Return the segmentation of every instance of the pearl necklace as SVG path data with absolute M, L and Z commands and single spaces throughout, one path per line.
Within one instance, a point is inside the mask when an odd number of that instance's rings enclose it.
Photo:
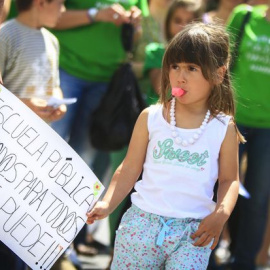
M 176 100 L 174 97 L 171 102 L 170 115 L 170 122 L 172 134 L 172 136 L 174 139 L 176 144 L 184 146 L 186 146 L 194 144 L 199 138 L 203 132 L 206 126 L 210 116 L 210 111 L 208 110 L 202 123 L 199 129 L 195 132 L 191 138 L 187 139 L 182 139 L 179 135 L 176 127 L 175 108 L 175 104 Z

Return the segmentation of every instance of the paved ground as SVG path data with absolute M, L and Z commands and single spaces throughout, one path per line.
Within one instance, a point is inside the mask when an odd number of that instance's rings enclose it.
M 107 268 L 109 264 L 110 260 L 110 250 L 109 246 L 110 242 L 109 227 L 108 219 L 105 219 L 99 222 L 101 223 L 99 224 L 97 229 L 94 231 L 93 235 L 95 239 L 96 240 L 104 245 L 104 246 L 100 251 L 98 255 L 92 257 L 80 256 L 79 255 L 79 259 L 82 263 L 82 266 L 84 270 L 103 270 Z
M 82 266 L 84 270 L 103 270 L 107 268 L 110 260 L 110 255 L 108 254 L 101 254 L 93 257 L 89 257 L 79 256 L 80 261 L 82 262 Z

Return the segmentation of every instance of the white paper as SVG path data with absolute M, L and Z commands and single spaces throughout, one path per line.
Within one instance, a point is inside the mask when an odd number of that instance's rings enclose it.
M 92 208 L 104 190 L 103 186 L 85 163 L 67 143 L 42 120 L 25 105 L 5 88 L 0 85 L 0 239 L 34 270 L 40 269 L 49 270 L 54 263 L 71 243 L 86 221 L 86 212 Z
M 53 106 L 51 107 L 57 108 L 63 104 L 68 105 L 72 104 L 76 102 L 77 102 L 77 98 L 65 98 L 61 99 L 53 97 L 52 97 L 47 101 L 47 105 L 49 106 Z
M 245 188 L 241 182 L 240 183 L 239 190 L 239 194 L 248 199 L 250 198 L 250 194 L 249 193 Z

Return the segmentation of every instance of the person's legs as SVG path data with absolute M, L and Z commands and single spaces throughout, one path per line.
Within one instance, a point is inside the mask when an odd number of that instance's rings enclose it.
M 107 83 L 96 83 L 86 82 L 81 86 L 83 86 L 80 98 L 77 102 L 78 104 L 70 135 L 69 143 L 71 147 L 75 150 L 86 163 L 89 167 L 93 169 L 93 163 L 97 154 L 95 149 L 91 146 L 90 139 L 89 128 L 93 112 L 96 110 L 100 103 L 102 98 L 105 94 L 107 90 Z M 74 241 L 74 245 L 75 249 L 81 253 L 86 254 L 93 255 L 98 251 L 92 247 L 86 246 L 86 239 L 87 229 L 86 224 L 79 233 Z M 109 165 L 107 161 L 109 159 L 105 159 L 100 162 L 99 167 L 103 166 L 103 171 L 100 167 L 99 170 L 105 172 L 108 166 Z M 102 175 L 96 175 L 102 181 Z M 95 224 L 90 226 L 96 226 Z
M 255 270 L 255 257 L 261 245 L 265 229 L 267 218 L 268 201 L 270 190 L 270 168 L 269 164 L 270 156 L 270 129 L 252 129 L 248 129 L 247 142 L 247 155 L 248 159 L 247 170 L 245 180 L 245 187 L 252 197 L 249 199 L 239 198 L 240 207 L 239 226 L 236 238 L 236 246 L 234 254 L 233 270 Z
M 202 270 L 206 269 L 211 251 L 210 244 L 206 247 L 193 247 L 194 240 L 190 237 L 198 228 L 201 220 L 189 219 L 180 219 L 164 217 L 144 211 L 133 205 L 124 215 L 116 234 L 114 254 L 111 270 L 119 270 L 130 269 L 135 270 L 150 269 L 154 270 L 169 269 L 182 270 L 191 269 Z
M 92 114 L 98 107 L 108 88 L 108 83 L 86 81 L 82 79 L 74 77 L 63 70 L 60 70 L 61 89 L 65 98 L 70 98 L 77 97 L 77 102 L 68 106 L 67 112 L 61 120 L 52 123 L 51 126 L 62 138 L 69 142 L 71 146 L 83 159 L 91 167 L 92 159 L 90 157 L 93 150 L 90 143 L 89 134 L 89 127 L 92 115 Z
M 65 98 L 77 98 L 78 101 L 74 104 L 68 105 L 67 111 L 63 118 L 61 120 L 51 123 L 51 127 L 65 140 L 67 141 L 69 140 L 72 127 L 75 120 L 77 111 L 84 87 L 85 83 L 86 82 L 73 76 L 60 69 L 60 86 L 63 92 L 64 99 Z
M 111 270 L 123 270 L 130 269 L 134 270 L 151 269 L 156 270 L 163 269 L 164 261 L 164 257 L 161 249 L 155 246 L 155 242 L 158 234 L 161 229 L 161 225 L 159 223 L 157 218 L 151 219 L 152 214 L 147 213 L 137 208 L 136 206 L 132 205 L 124 215 L 121 221 L 121 223 L 116 233 L 113 261 L 111 266 Z
M 256 257 L 256 265 L 264 267 L 269 266 L 269 257 L 270 239 L 270 203 L 269 201 L 268 210 L 268 216 L 266 230 L 264 234 L 263 242 L 261 246 L 260 250 Z
M 193 246 L 189 239 L 186 240 L 182 238 L 181 243 L 177 249 L 172 253 L 166 261 L 165 268 L 167 270 L 183 270 L 190 269 L 203 270 L 207 269 L 209 259 L 211 252 L 211 248 L 212 242 L 206 246 L 204 247 L 197 247 Z M 187 236 L 190 237 L 190 235 Z
M 240 201 L 244 198 L 240 199 L 242 195 L 239 195 L 237 202 L 233 211 L 228 221 L 228 226 L 230 238 L 230 244 L 229 249 L 232 255 L 235 253 L 235 248 L 237 240 L 238 230 L 240 217 Z M 239 164 L 243 163 L 243 158 L 247 159 L 246 158 L 247 147 L 247 143 L 243 144 L 239 144 Z M 248 133 L 248 129 L 242 126 L 238 126 L 239 130 L 243 136 L 247 139 Z M 241 172 L 240 170 L 240 176 L 244 176 L 246 172 Z M 240 178 L 240 180 L 243 184 L 244 180 Z
M 25 270 L 26 268 L 26 264 L 11 250 L 2 242 L 0 240 L 0 269 L 4 269 L 21 270 Z
M 52 123 L 51 127 L 64 139 L 69 143 L 69 144 L 86 163 L 91 169 L 96 152 L 91 146 L 90 142 L 89 129 L 92 114 L 100 104 L 102 97 L 106 94 L 108 83 L 92 82 L 75 77 L 60 69 L 60 81 L 63 94 L 65 98 L 70 98 L 77 97 L 77 102 L 71 105 L 68 105 L 67 112 L 63 118 L 56 122 Z M 86 224 L 74 240 L 74 245 L 76 249 L 80 243 L 86 244 Z M 95 254 L 97 251 L 91 247 L 83 246 L 83 253 L 91 255 Z M 103 173 L 108 166 L 108 162 L 100 163 L 99 167 L 103 166 Z M 101 174 L 96 176 L 101 179 Z M 102 171 L 100 167 L 98 171 Z
M 89 128 L 92 118 L 93 113 L 98 107 L 101 101 L 107 90 L 107 83 L 100 83 L 88 83 L 84 88 L 80 100 L 78 100 L 78 107 L 76 112 L 76 116 L 74 120 L 71 132 L 70 137 L 69 143 L 73 148 L 82 158 L 91 168 L 92 166 L 93 158 L 92 154 L 94 150 L 90 143 L 90 139 Z

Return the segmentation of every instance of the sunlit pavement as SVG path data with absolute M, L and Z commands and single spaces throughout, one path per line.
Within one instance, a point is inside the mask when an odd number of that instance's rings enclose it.
M 85 256 L 79 255 L 79 259 L 82 265 L 83 270 L 103 270 L 107 268 L 111 259 L 110 254 L 109 241 L 110 237 L 109 232 L 109 224 L 108 219 L 105 219 L 99 222 L 98 228 L 94 231 L 93 235 L 96 241 L 97 241 L 104 245 L 104 247 L 100 249 L 98 254 L 94 256 Z

